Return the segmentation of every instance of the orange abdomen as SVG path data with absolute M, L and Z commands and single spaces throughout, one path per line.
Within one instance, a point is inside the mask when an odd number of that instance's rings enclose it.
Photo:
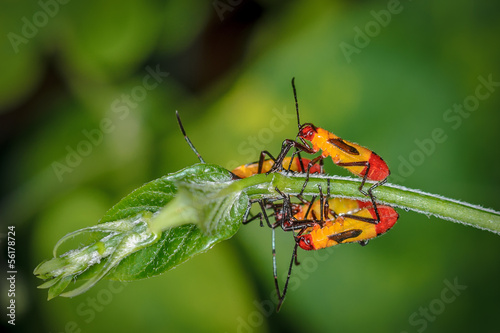
M 367 180 L 380 181 L 385 179 L 389 176 L 390 172 L 388 167 L 384 160 L 377 154 L 366 148 L 354 143 L 345 140 L 321 128 L 317 128 L 314 137 L 310 140 L 313 145 L 313 150 L 317 151 L 321 150 L 324 157 L 331 157 L 334 163 L 347 169 L 354 174 L 360 177 L 364 177 L 368 167 L 364 165 L 358 166 L 346 166 L 341 164 L 350 163 L 360 163 L 367 162 L 371 165 L 367 176 Z

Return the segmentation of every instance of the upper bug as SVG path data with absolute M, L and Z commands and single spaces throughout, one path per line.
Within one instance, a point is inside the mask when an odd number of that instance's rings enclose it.
M 299 129 L 297 136 L 301 142 L 294 140 L 287 139 L 283 142 L 281 151 L 277 158 L 275 163 L 269 172 L 274 172 L 282 170 L 281 162 L 293 146 L 296 150 L 292 155 L 292 157 L 300 151 L 313 154 L 321 151 L 321 155 L 311 160 L 308 165 L 308 170 L 304 184 L 300 196 L 304 192 L 309 178 L 309 172 L 314 164 L 328 157 L 337 165 L 345 168 L 354 174 L 362 178 L 359 190 L 363 195 L 369 196 L 375 208 L 376 208 L 375 199 L 372 193 L 373 189 L 385 183 L 390 174 L 390 170 L 385 162 L 379 155 L 365 147 L 355 143 L 347 141 L 324 129 L 316 126 L 311 123 L 307 123 L 301 124 L 294 78 L 292 78 L 292 84 L 296 108 L 298 129 Z M 363 190 L 366 180 L 377 181 L 367 191 Z M 378 211 L 376 210 L 377 220 L 380 220 Z

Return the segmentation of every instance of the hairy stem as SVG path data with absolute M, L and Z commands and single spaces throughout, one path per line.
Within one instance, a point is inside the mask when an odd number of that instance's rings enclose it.
M 391 184 L 386 184 L 373 190 L 378 202 L 385 203 L 405 210 L 409 210 L 428 215 L 432 215 L 445 220 L 461 223 L 500 234 L 500 212 L 432 194 Z M 276 173 L 268 175 L 258 175 L 237 181 L 226 190 L 245 190 L 250 198 L 267 197 L 277 197 L 276 187 L 286 194 L 299 194 L 305 181 L 305 177 L 291 176 Z M 360 180 L 346 177 L 311 177 L 303 194 L 319 194 L 320 185 L 325 195 L 330 182 L 330 195 L 367 200 L 359 191 Z M 366 183 L 365 189 L 372 184 Z

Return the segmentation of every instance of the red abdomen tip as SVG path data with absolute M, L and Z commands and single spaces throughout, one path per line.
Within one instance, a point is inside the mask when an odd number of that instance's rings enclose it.
M 381 234 L 385 232 L 391 228 L 398 221 L 399 215 L 393 208 L 388 206 L 378 205 L 377 208 L 380 218 L 379 223 L 375 225 L 375 230 L 377 234 Z M 375 219 L 376 218 L 375 211 L 371 207 L 370 211 Z
M 387 165 L 383 159 L 378 155 L 376 153 L 372 152 L 372 153 L 369 160 L 370 165 L 370 169 L 368 174 L 367 179 L 375 181 L 381 181 L 385 179 L 390 175 L 390 171 Z

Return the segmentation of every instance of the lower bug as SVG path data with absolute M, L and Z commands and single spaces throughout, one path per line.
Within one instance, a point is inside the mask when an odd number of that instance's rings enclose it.
M 305 250 L 317 250 L 337 245 L 356 242 L 366 246 L 368 241 L 388 231 L 396 222 L 399 216 L 397 212 L 390 206 L 378 204 L 378 217 L 374 206 L 371 202 L 341 198 L 334 198 L 324 197 L 320 189 L 319 203 L 315 202 L 315 196 L 310 202 L 302 203 L 291 203 L 290 196 L 282 193 L 277 189 L 283 199 L 283 204 L 271 204 L 276 221 L 273 225 L 267 222 L 272 228 L 273 275 L 279 302 L 277 306 L 278 312 L 285 298 L 294 261 L 297 265 L 297 248 L 299 247 Z M 288 231 L 292 230 L 296 232 L 294 246 L 286 280 L 283 291 L 280 290 L 277 275 L 275 241 L 274 229 L 279 226 Z M 264 218 L 268 218 L 264 210 Z M 335 206 L 335 210 L 330 208 Z

